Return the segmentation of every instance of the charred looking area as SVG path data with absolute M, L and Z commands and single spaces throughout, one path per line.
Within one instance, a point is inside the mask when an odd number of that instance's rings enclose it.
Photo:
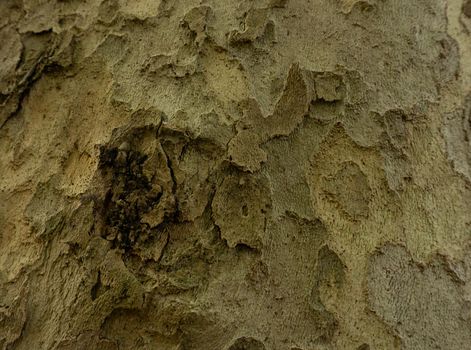
M 148 224 L 141 222 L 142 215 L 149 212 L 159 201 L 162 195 L 162 189 L 157 185 L 153 185 L 143 172 L 143 165 L 146 160 L 147 156 L 139 152 L 121 146 L 117 148 L 110 148 L 102 147 L 100 151 L 100 167 L 109 183 L 102 207 L 103 211 L 104 227 L 101 235 L 113 243 L 113 246 L 129 251 L 138 242 L 144 242 L 152 236 L 152 230 Z

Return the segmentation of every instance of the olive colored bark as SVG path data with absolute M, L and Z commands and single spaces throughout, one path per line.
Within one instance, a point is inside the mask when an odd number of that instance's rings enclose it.
M 469 349 L 471 338 L 471 0 L 56 0 L 1 0 L 0 5 L 0 349 L 122 349 L 197 350 Z

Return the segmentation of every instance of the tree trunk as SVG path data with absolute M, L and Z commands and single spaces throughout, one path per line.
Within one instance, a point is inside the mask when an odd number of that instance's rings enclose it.
M 470 349 L 471 336 L 471 0 L 86 0 L 1 0 L 0 13 L 0 349 L 318 350 L 327 349 Z

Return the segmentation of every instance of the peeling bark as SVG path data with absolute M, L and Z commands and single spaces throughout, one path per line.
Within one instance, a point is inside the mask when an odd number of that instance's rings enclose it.
M 298 0 L 225 1 L 151 0 L 24 1 L 4 0 L 0 6 L 0 349 L 149 349 L 298 350 L 329 349 L 466 349 L 471 343 L 470 205 L 471 201 L 471 0 L 328 0 L 310 1 Z

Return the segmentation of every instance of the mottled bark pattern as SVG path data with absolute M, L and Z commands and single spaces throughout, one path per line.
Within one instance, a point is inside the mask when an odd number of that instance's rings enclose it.
M 1 0 L 0 13 L 0 350 L 48 349 L 271 350 L 395 349 L 416 350 L 440 349 L 461 350 L 471 347 L 471 1 L 467 0 L 62 0 Z

